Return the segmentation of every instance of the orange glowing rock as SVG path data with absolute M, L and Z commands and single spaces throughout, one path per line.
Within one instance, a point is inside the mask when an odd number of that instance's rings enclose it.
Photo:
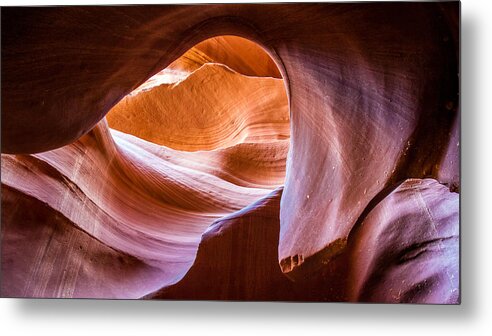
M 235 72 L 223 65 L 213 63 L 204 65 L 177 83 L 159 85 L 126 97 L 107 114 L 109 127 L 134 135 L 151 142 L 179 150 L 190 151 L 202 151 L 228 147 L 242 143 L 266 143 L 289 138 L 289 114 L 287 98 L 282 80 L 268 77 L 248 77 Z

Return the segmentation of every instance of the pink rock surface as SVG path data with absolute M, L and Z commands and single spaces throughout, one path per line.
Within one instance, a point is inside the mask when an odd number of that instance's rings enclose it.
M 73 297 L 96 298 L 133 298 L 142 296 L 162 285 L 162 281 L 167 276 L 166 272 L 148 265 L 135 257 L 114 249 L 81 230 L 64 216 L 43 202 L 2 184 L 2 224 L 1 231 L 2 237 L 1 254 L 2 258 L 1 269 L 2 274 L 0 290 L 3 297 Z
M 297 298 L 295 285 L 281 273 L 277 260 L 277 252 L 279 225 L 279 206 L 282 189 L 277 189 L 270 194 L 239 211 L 224 217 L 213 223 L 203 234 L 194 265 L 180 282 L 174 285 L 163 288 L 147 296 L 148 299 L 185 299 L 218 300 L 290 300 Z
M 261 173 L 257 180 L 248 181 L 240 171 L 228 172 L 226 164 L 220 169 L 212 169 L 214 156 L 221 162 L 227 156 L 234 162 L 237 151 L 232 147 L 232 153 L 227 153 L 227 149 L 207 155 L 181 152 L 179 156 L 173 155 L 174 151 L 116 131 L 111 132 L 103 120 L 95 129 L 75 143 L 56 150 L 34 155 L 2 155 L 2 185 L 16 191 L 21 203 L 25 197 L 36 199 L 62 218 L 64 223 L 72 223 L 78 229 L 111 248 L 138 259 L 151 269 L 160 271 L 159 287 L 178 281 L 193 263 L 201 234 L 214 220 L 242 208 L 269 193 L 274 186 L 261 184 L 261 179 L 267 179 Z M 21 226 L 23 219 L 22 206 L 11 207 L 4 203 L 5 213 L 10 214 L 1 221 L 8 227 Z M 86 292 L 58 292 L 38 288 L 42 283 L 31 284 L 23 293 L 6 291 L 10 295 L 31 296 L 37 293 L 78 294 L 82 295 Z M 23 255 L 24 249 L 16 250 L 15 239 L 3 249 L 5 255 Z M 21 278 L 23 267 L 4 268 L 4 274 L 14 273 Z M 80 244 L 76 238 L 67 243 L 67 255 Z M 30 265 L 50 260 L 38 260 L 35 255 L 25 263 Z M 58 275 L 65 270 L 51 264 L 51 272 Z M 51 248 L 50 236 L 41 236 L 47 248 Z M 242 183 L 235 184 L 221 178 L 231 176 Z M 2 236 L 9 242 L 9 235 L 15 235 L 15 231 L 5 231 Z M 133 297 L 131 291 L 124 297 Z M 62 286 L 55 282 L 52 286 Z M 242 165 L 247 171 L 248 165 Z M 257 174 L 262 168 L 257 167 Z M 77 279 L 77 272 L 72 276 Z
M 451 192 L 446 187 L 431 179 L 409 179 L 400 185 L 379 203 L 353 232 L 351 239 L 349 266 L 350 264 L 348 291 L 351 300 L 356 301 L 397 303 L 401 302 L 418 303 L 459 303 L 459 194 Z

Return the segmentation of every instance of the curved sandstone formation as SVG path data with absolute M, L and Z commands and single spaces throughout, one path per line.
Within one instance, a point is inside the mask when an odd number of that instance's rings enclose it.
M 278 218 L 281 189 L 276 189 L 272 193 L 239 211 L 224 217 L 212 224 L 203 235 L 195 262 L 183 280 L 172 286 L 166 287 L 150 294 L 145 298 L 172 299 L 235 300 L 261 300 L 296 299 L 296 286 L 283 275 L 277 263 L 277 252 L 279 224 Z
M 118 297 L 139 297 L 164 286 L 175 283 L 185 274 L 193 263 L 201 235 L 213 221 L 242 208 L 269 193 L 275 186 L 261 182 L 271 169 L 271 161 L 252 160 L 240 166 L 245 171 L 229 169 L 226 158 L 237 162 L 243 152 L 234 147 L 217 152 L 196 154 L 174 151 L 117 131 L 110 131 L 103 120 L 92 132 L 72 144 L 56 150 L 34 155 L 2 155 L 2 185 L 7 191 L 2 222 L 2 254 L 7 260 L 2 266 L 2 292 L 12 296 L 41 296 Z M 97 261 L 91 246 L 80 241 L 90 236 L 96 245 L 106 246 L 112 254 L 118 253 L 140 265 L 141 272 L 137 276 L 149 282 L 146 287 L 119 288 L 118 296 L 105 289 L 96 290 L 97 282 L 105 275 L 104 269 L 98 267 L 92 271 L 99 274 L 92 279 L 85 272 L 87 265 Z M 35 241 L 41 251 L 35 255 L 25 255 L 23 245 L 30 232 L 25 229 L 25 221 L 33 225 L 32 216 L 36 215 L 35 209 L 25 215 L 22 203 L 35 204 L 34 209 L 41 208 L 47 218 L 55 217 L 60 224 L 52 224 L 50 219 L 42 219 L 35 230 L 42 231 Z M 65 268 L 53 266 L 61 252 L 68 268 L 73 263 L 80 265 L 71 271 L 69 284 L 65 284 Z M 247 179 L 251 164 L 256 164 L 257 179 Z M 113 277 L 124 276 L 127 270 L 117 268 Z M 53 237 L 63 241 L 61 245 L 52 243 Z M 256 154 L 262 154 L 262 147 L 256 147 Z M 285 158 L 279 173 L 285 172 Z M 29 269 L 44 268 L 32 274 Z M 223 165 L 216 169 L 214 161 Z M 83 282 L 82 289 L 75 285 Z M 226 181 L 231 175 L 233 182 Z M 262 174 L 262 163 L 266 174 Z
M 131 94 L 135 94 L 161 84 L 172 84 L 184 79 L 191 73 L 207 63 L 215 63 L 222 64 L 241 74 L 248 76 L 282 78 L 277 66 L 272 59 L 258 44 L 243 38 L 236 36 L 218 36 L 199 43 L 186 52 L 176 60 L 150 78 L 138 88 L 134 90 Z
M 224 64 L 237 72 L 248 76 L 282 78 L 279 69 L 271 57 L 266 52 L 266 51 L 257 44 L 247 39 L 236 36 L 220 36 L 203 41 L 198 44 L 187 52 L 175 62 L 168 67 L 183 69 L 183 67 L 190 69 L 194 69 L 193 64 L 201 65 L 201 63 L 199 55 L 205 55 L 216 63 Z
M 53 151 L 32 155 L 2 155 L 2 186 L 5 190 L 4 207 L 2 253 L 4 257 L 2 291 L 9 296 L 138 298 L 178 282 L 194 263 L 196 251 L 203 232 L 216 220 L 257 200 L 284 183 L 286 159 L 289 145 L 289 120 L 287 100 L 282 80 L 273 78 L 250 77 L 237 73 L 224 64 L 205 63 L 178 82 L 171 85 L 159 83 L 154 77 L 114 107 L 108 115 L 111 130 L 104 119 L 90 132 L 74 143 Z M 272 221 L 278 226 L 278 206 Z M 277 263 L 273 261 L 272 265 L 281 276 Z M 21 210 L 25 205 L 32 209 L 26 213 Z M 36 226 L 35 216 L 39 216 L 40 224 Z M 277 243 L 268 247 L 275 252 Z M 253 98 L 257 104 L 248 103 Z M 175 63 L 185 62 L 180 58 Z
M 354 301 L 378 302 L 441 303 L 453 303 L 459 301 L 459 231 L 458 194 L 452 192 L 432 179 L 409 179 L 400 185 L 373 209 L 354 232 L 350 245 L 349 298 Z
M 228 147 L 242 143 L 262 143 L 289 138 L 289 117 L 287 96 L 281 79 L 252 77 L 247 77 L 235 72 L 223 65 L 214 63 L 203 65 L 184 79 L 174 84 L 163 84 L 149 88 L 142 92 L 127 96 L 110 111 L 107 116 L 110 127 L 134 135 L 151 142 L 179 150 L 190 151 L 204 151 Z
M 38 248 L 39 254 L 28 257 L 13 247 L 31 232 L 21 221 L 31 221 L 35 213 L 8 212 L 2 220 L 2 255 L 9 255 L 1 269 L 35 269 L 43 281 L 37 284 L 35 275 L 22 294 L 19 285 L 8 287 L 21 277 L 10 271 L 2 285 L 2 295 L 113 295 L 124 297 L 248 299 L 452 303 L 459 302 L 458 261 L 459 124 L 459 3 L 406 3 L 247 5 L 171 6 L 135 7 L 7 8 L 2 11 L 2 154 L 2 185 L 6 192 L 4 205 L 41 202 L 64 218 L 48 227 L 59 231 L 57 241 L 69 237 L 67 250 L 74 251 L 75 242 L 88 236 L 70 234 L 68 227 L 78 227 L 102 244 L 94 248 L 109 260 L 118 259 L 122 265 L 110 271 L 82 266 L 81 285 L 64 287 L 65 272 L 53 266 L 57 252 Z M 247 45 L 242 50 L 230 35 L 237 35 L 259 44 L 279 68 L 284 84 L 262 55 L 257 69 Z M 91 272 L 99 272 L 94 281 L 106 277 L 124 277 L 135 264 L 135 274 L 95 294 L 86 279 Z M 200 79 L 216 78 L 215 88 L 234 93 L 229 96 L 196 83 Z M 109 129 L 102 120 L 106 114 L 114 127 L 152 142 Z M 38 236 L 37 247 L 50 240 L 47 233 Z M 212 112 L 210 119 L 199 117 L 203 106 Z M 198 43 L 205 41 L 187 54 L 186 62 L 177 58 Z M 66 265 L 82 259 L 71 253 Z M 202 101 L 191 95 L 193 91 L 205 95 Z M 142 85 L 158 72 L 161 78 Z M 147 285 L 139 289 L 132 286 L 143 280 Z M 229 251 L 236 257 L 221 259 Z M 280 96 L 285 85 L 288 97 Z M 219 34 L 227 37 L 208 41 Z M 246 89 L 244 96 L 233 90 Z
M 139 297 L 160 287 L 167 276 L 166 272 L 151 266 L 128 254 L 114 249 L 78 228 L 74 223 L 45 203 L 7 186 L 2 185 L 2 224 L 2 280 L 0 289 L 3 297 L 55 297 L 130 298 Z

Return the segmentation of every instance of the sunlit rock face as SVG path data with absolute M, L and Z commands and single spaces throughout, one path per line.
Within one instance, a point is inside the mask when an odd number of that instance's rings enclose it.
M 161 84 L 173 84 L 185 78 L 190 74 L 204 65 L 213 63 L 225 65 L 229 68 L 236 72 L 246 76 L 282 78 L 278 68 L 271 57 L 257 44 L 247 39 L 236 36 L 218 36 L 199 43 L 187 51 L 176 60 L 150 78 L 143 84 L 131 93 L 135 94 Z
M 8 8 L 2 11 L 2 296 L 284 300 L 440 303 L 459 303 L 459 81 L 459 3 L 340 3 L 334 4 L 242 5 L 174 6 L 136 7 Z
M 197 151 L 210 150 L 228 147 L 242 143 L 261 143 L 289 139 L 289 116 L 287 98 L 282 80 L 272 78 L 248 77 L 235 72 L 223 65 L 214 63 L 204 65 L 179 82 L 172 84 L 163 84 L 126 97 L 108 113 L 108 123 L 112 128 L 135 135 L 143 139 L 178 150 L 189 151 Z

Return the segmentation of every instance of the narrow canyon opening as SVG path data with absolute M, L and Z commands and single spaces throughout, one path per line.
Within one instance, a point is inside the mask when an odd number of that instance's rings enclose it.
M 127 133 L 147 141 L 173 150 L 174 158 L 181 158 L 188 161 L 186 167 L 193 168 L 215 175 L 239 186 L 270 189 L 283 185 L 285 177 L 285 167 L 289 144 L 290 133 L 288 99 L 281 74 L 273 60 L 261 46 L 244 38 L 229 35 L 210 38 L 197 44 L 168 66 L 153 76 L 120 101 L 106 116 L 111 131 Z
M 4 235 L 17 238 L 4 242 L 4 249 L 18 249 L 19 244 L 31 244 L 33 250 L 57 255 L 64 264 L 86 265 L 79 268 L 70 268 L 64 276 L 72 281 L 59 281 L 62 269 L 34 269 L 27 278 L 44 279 L 35 283 L 5 282 L 12 285 L 1 290 L 15 296 L 29 295 L 61 297 L 128 297 L 137 298 L 179 282 L 194 264 L 205 233 L 225 218 L 268 202 L 262 200 L 273 198 L 279 200 L 284 182 L 290 135 L 288 99 L 282 78 L 276 65 L 267 53 L 256 43 L 234 36 L 219 36 L 199 43 L 125 97 L 88 133 L 71 144 L 46 152 L 28 155 L 2 154 L 2 178 L 3 202 L 8 205 L 25 204 L 45 215 L 45 227 L 25 225 L 32 222 L 30 212 L 15 211 L 9 218 L 9 230 Z M 107 276 L 118 278 L 119 287 L 103 286 L 96 290 L 89 281 L 86 285 L 77 285 L 78 280 L 96 276 L 102 283 Z M 273 209 L 278 222 L 278 204 Z M 40 237 L 35 243 L 28 237 Z

